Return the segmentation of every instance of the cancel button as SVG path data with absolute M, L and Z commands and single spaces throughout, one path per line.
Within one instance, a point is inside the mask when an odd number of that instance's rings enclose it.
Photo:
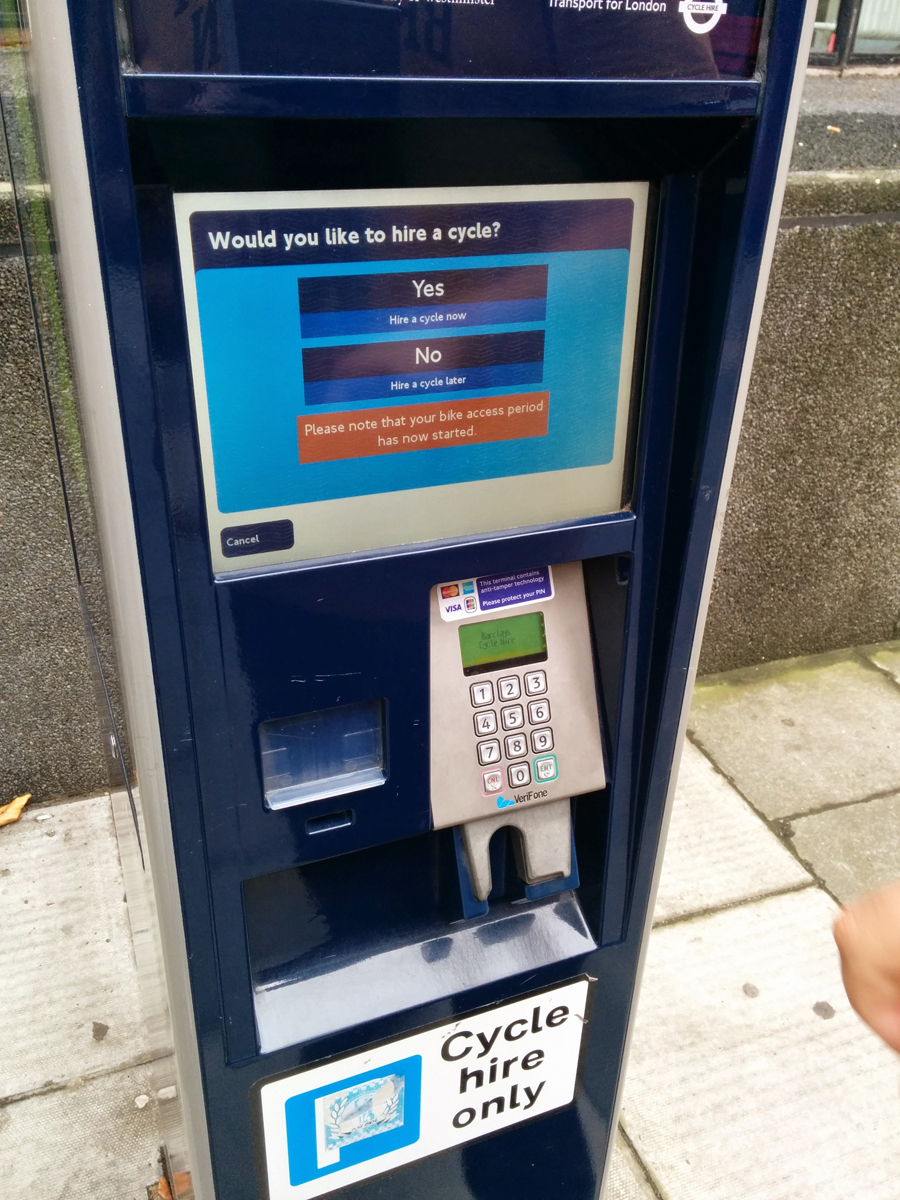
M 221 532 L 222 553 L 226 558 L 290 549 L 294 543 L 293 521 L 286 519 L 225 528 Z

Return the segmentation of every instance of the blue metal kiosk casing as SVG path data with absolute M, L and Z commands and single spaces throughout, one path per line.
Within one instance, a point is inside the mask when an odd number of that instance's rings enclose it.
M 676 0 L 491 3 L 173 0 L 32 0 L 32 50 L 73 349 L 161 926 L 195 1194 L 207 1200 L 355 1195 L 594 1200 L 605 1176 L 677 756 L 784 181 L 813 9 L 799 0 Z M 452 662 L 470 785 L 466 803 L 438 785 L 456 769 L 445 751 L 443 664 Z M 557 648 L 581 636 L 566 668 Z

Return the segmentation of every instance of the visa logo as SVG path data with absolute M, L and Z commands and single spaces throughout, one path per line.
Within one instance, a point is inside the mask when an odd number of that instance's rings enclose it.
M 462 605 L 459 603 L 455 603 L 453 604 L 445 604 L 444 608 L 446 612 L 462 612 Z

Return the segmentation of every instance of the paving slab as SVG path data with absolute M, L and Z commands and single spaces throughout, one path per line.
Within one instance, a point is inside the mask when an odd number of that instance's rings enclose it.
M 848 654 L 789 660 L 702 679 L 695 689 L 689 724 L 693 739 L 756 808 L 770 818 L 780 818 L 900 789 L 900 689 L 885 675 Z
M 849 1200 L 897 1200 L 900 1169 L 900 1059 L 863 1026 L 845 1000 L 830 928 L 838 907 L 819 888 L 809 888 L 659 929 L 652 934 L 626 1085 L 622 1123 L 665 1200 Z
M 621 1134 L 617 1134 L 615 1141 L 604 1200 L 657 1200 L 653 1192 L 647 1183 L 639 1163 L 631 1149 Z
M 139 1004 L 138 985 L 109 796 L 27 808 L 20 822 L 0 829 L 0 967 L 4 1015 L 15 1024 L 0 1041 L 0 1100 L 79 1077 L 90 1077 L 142 1061 L 149 1056 Z
M 65 1089 L 15 1102 L 0 1108 L 0 1165 L 5 1195 L 20 1200 L 133 1200 L 147 1200 L 147 1185 L 158 1181 L 159 1104 L 153 1096 L 147 1068 L 139 1068 L 109 1075 Z
M 866 648 L 866 653 L 872 662 L 892 677 L 896 682 L 900 683 L 900 640 L 872 648 Z
M 657 923 L 812 883 L 810 875 L 697 748 L 685 742 L 654 915 Z
M 797 852 L 840 902 L 846 904 L 865 892 L 900 878 L 900 794 L 855 804 L 795 820 L 791 824 L 791 836 Z

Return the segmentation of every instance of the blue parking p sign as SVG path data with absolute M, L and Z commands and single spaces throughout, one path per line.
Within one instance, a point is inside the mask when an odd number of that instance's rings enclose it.
M 419 1139 L 422 1065 L 421 1055 L 414 1055 L 371 1070 L 344 1078 L 292 1096 L 286 1101 L 284 1113 L 291 1187 L 297 1186 L 411 1145 Z

